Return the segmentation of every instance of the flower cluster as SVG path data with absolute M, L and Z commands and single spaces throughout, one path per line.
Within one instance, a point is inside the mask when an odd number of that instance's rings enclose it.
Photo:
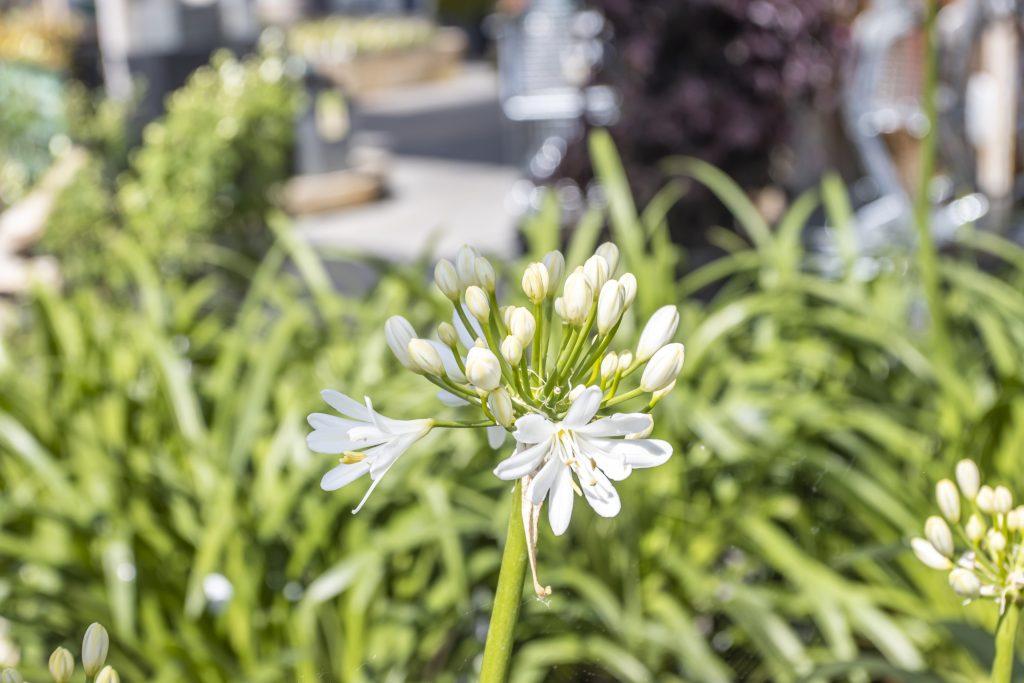
M 113 667 L 104 665 L 109 649 L 109 636 L 102 624 L 94 623 L 87 628 L 82 644 L 81 659 L 86 679 L 95 683 L 120 683 L 120 676 Z M 74 675 L 75 661 L 71 652 L 63 647 L 58 647 L 51 654 L 48 664 L 49 671 L 55 683 L 69 683 Z M 0 683 L 24 683 L 24 679 L 15 668 L 5 668 L 0 674 Z
M 633 469 L 662 465 L 673 451 L 666 441 L 648 438 L 654 426 L 649 411 L 672 389 L 684 361 L 684 345 L 673 342 L 680 318 L 675 306 L 664 306 L 649 318 L 634 349 L 610 350 L 620 324 L 636 298 L 637 280 L 630 272 L 616 277 L 620 253 L 615 245 L 605 242 L 585 263 L 567 274 L 563 255 L 555 250 L 527 267 L 520 280 L 525 305 L 498 306 L 496 273 L 490 262 L 470 246 L 463 246 L 454 263 L 443 259 L 435 266 L 435 284 L 453 306 L 452 321 L 438 324 L 437 339 L 422 338 L 405 318 L 394 316 L 385 323 L 386 341 L 401 365 L 439 387 L 438 399 L 447 406 L 472 408 L 480 419 L 468 422 L 436 419 L 394 420 L 377 413 L 368 397 L 363 404 L 335 391 L 323 391 L 324 400 L 341 415 L 310 414 L 309 447 L 316 452 L 341 456 L 339 464 L 323 477 L 321 486 L 333 491 L 369 473 L 372 482 L 366 497 L 403 452 L 434 428 L 485 428 L 496 449 L 510 432 L 516 444 L 510 456 L 496 465 L 494 475 L 504 480 L 521 480 L 523 513 L 537 593 L 547 592 L 537 583 L 535 565 L 536 523 L 542 503 L 548 502 L 548 521 L 555 534 L 565 533 L 578 494 L 600 515 L 611 518 L 622 506 L 613 482 L 627 478 Z M 643 397 L 638 412 L 616 413 L 616 406 Z
M 1002 612 L 1008 602 L 1017 601 L 1024 586 L 1024 553 L 1021 548 L 1024 537 L 1024 506 L 1014 507 L 1013 493 L 1005 486 L 982 485 L 978 467 L 972 460 L 962 460 L 957 464 L 955 472 L 956 483 L 948 479 L 941 480 L 936 487 L 936 498 L 941 515 L 927 518 L 924 530 L 925 538 L 912 538 L 912 548 L 919 560 L 931 568 L 949 572 L 949 583 L 953 590 L 968 602 L 978 598 L 988 598 L 997 601 Z M 959 550 L 954 538 L 954 529 L 956 537 L 967 547 Z

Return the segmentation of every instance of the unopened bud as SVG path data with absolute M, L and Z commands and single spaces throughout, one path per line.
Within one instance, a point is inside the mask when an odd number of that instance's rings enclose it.
M 685 356 L 683 344 L 674 343 L 665 346 L 658 350 L 650 360 L 645 368 L 641 378 L 640 387 L 644 392 L 656 392 L 664 388 L 677 377 L 682 368 Z
M 1007 516 L 1007 526 L 1009 530 L 1016 531 L 1024 529 L 1024 506 L 1019 506 L 1009 512 Z
M 547 289 L 549 294 L 558 290 L 560 284 L 565 270 L 565 261 L 564 257 L 560 251 L 555 250 L 547 253 L 542 259 L 542 263 L 546 267 L 549 276 Z
M 458 303 L 461 293 L 459 278 L 455 267 L 449 260 L 443 259 L 436 264 L 434 271 L 435 284 L 445 297 Z
M 911 540 L 911 544 L 913 551 L 916 556 L 922 563 L 931 568 L 941 570 L 949 570 L 952 566 L 952 562 L 946 557 L 937 551 L 931 543 L 924 539 L 920 538 L 915 538 Z
M 632 352 L 627 350 L 619 352 L 618 357 L 618 371 L 625 373 L 631 366 L 634 360 Z
M 1013 497 L 1011 492 L 1006 486 L 1000 485 L 995 488 L 993 495 L 993 511 L 998 514 L 1006 514 L 1013 508 Z
M 602 381 L 608 381 L 613 377 L 618 367 L 618 355 L 614 352 L 610 352 L 603 358 L 600 368 L 600 372 Z
M 960 505 L 960 494 L 955 484 L 950 479 L 943 479 L 936 484 L 936 498 L 939 509 L 943 516 L 951 523 L 956 523 L 959 519 L 961 510 Z
M 963 495 L 969 500 L 974 500 L 978 494 L 980 485 L 980 473 L 977 466 L 972 460 L 965 459 L 958 462 L 956 466 L 955 473 L 956 480 Z
M 512 314 L 514 313 L 517 307 L 510 305 L 502 306 L 499 310 L 501 319 L 505 325 L 506 329 L 510 327 Z
M 105 662 L 109 647 L 109 637 L 105 628 L 100 623 L 93 623 L 88 628 L 83 639 L 81 656 L 83 667 L 87 676 L 91 677 L 96 675 Z
M 458 251 L 455 264 L 457 273 L 461 288 L 464 289 L 470 286 L 479 284 L 476 274 L 476 260 L 480 255 L 476 249 L 468 245 L 464 245 Z
M 624 296 L 621 285 L 615 280 L 608 280 L 601 289 L 598 299 L 597 320 L 598 331 L 600 335 L 607 335 L 619 321 L 625 308 L 624 301 Z
M 975 500 L 978 507 L 981 511 L 987 514 L 992 514 L 994 511 L 994 491 L 989 485 L 984 485 L 979 489 Z
M 501 367 L 498 359 L 488 348 L 475 347 L 470 349 L 465 362 L 466 376 L 470 383 L 481 390 L 489 392 L 497 389 L 501 381 Z
M 676 380 L 674 380 L 663 388 L 657 391 L 653 392 L 652 396 L 651 405 L 653 405 L 660 401 L 665 396 L 672 392 L 676 385 Z
M 0 683 L 23 683 L 23 678 L 19 672 L 12 668 L 5 668 L 0 674 Z
M 70 652 L 66 648 L 58 647 L 52 653 L 49 659 L 48 666 L 51 675 L 56 683 L 66 683 L 72 679 L 75 664 L 74 659 Z
M 980 593 L 981 587 L 980 579 L 972 572 L 963 568 L 954 568 L 949 576 L 949 583 L 954 592 L 963 597 L 969 599 L 973 599 L 978 597 Z
M 486 324 L 490 311 L 490 307 L 488 297 L 484 290 L 479 286 L 473 285 L 467 288 L 465 294 L 465 300 L 466 306 L 471 314 L 480 322 Z
M 601 256 L 595 254 L 588 259 L 584 264 L 583 269 L 584 274 L 594 291 L 599 291 L 610 276 L 610 271 L 608 262 Z
M 986 530 L 986 526 L 982 520 L 977 514 L 973 514 L 969 519 L 965 527 L 965 533 L 969 541 L 973 543 L 978 543 L 984 536 Z
M 509 394 L 502 386 L 490 392 L 487 398 L 488 407 L 498 424 L 504 427 L 511 427 L 515 420 L 511 399 Z
M 571 325 L 578 326 L 584 323 L 589 313 L 594 298 L 594 289 L 583 273 L 573 272 L 566 280 L 563 298 L 564 317 Z
M 604 258 L 608 266 L 609 274 L 613 276 L 618 266 L 620 253 L 618 248 L 613 242 L 605 242 L 596 249 L 595 254 Z
M 527 309 L 523 307 L 517 307 L 511 313 L 508 327 L 509 333 L 516 337 L 524 348 L 530 344 L 534 337 L 536 330 L 536 322 L 531 312 Z
M 564 320 L 567 320 L 567 318 L 564 305 L 564 301 L 562 297 L 557 297 L 553 303 L 553 307 L 555 312 L 558 316 Z
M 410 369 L 416 369 L 409 357 L 407 349 L 410 341 L 416 337 L 415 330 L 409 321 L 401 316 L 396 315 L 389 318 L 385 324 L 385 339 L 392 352 L 402 365 Z
M 679 322 L 679 311 L 674 305 L 667 305 L 657 310 L 650 318 L 643 329 L 638 343 L 636 357 L 639 362 L 645 361 L 652 357 L 655 353 L 672 339 L 676 332 Z
M 109 665 L 102 669 L 95 679 L 95 683 L 120 683 L 120 679 L 118 673 Z
M 517 337 L 510 335 L 502 341 L 500 348 L 502 355 L 508 363 L 512 366 L 518 365 L 522 357 L 523 351 L 523 346 Z
M 623 289 L 624 297 L 624 305 L 627 310 L 630 307 L 635 299 L 637 291 L 637 281 L 635 277 L 632 273 L 625 273 L 619 278 L 619 282 Z
M 417 338 L 410 341 L 407 348 L 408 353 L 414 367 L 418 370 L 429 375 L 440 376 L 444 376 L 444 366 L 442 360 L 438 351 L 429 341 Z
M 995 529 L 990 529 L 986 535 L 986 544 L 989 550 L 996 553 L 1001 553 L 1006 547 L 1006 537 L 999 531 Z
M 491 264 L 485 257 L 480 256 L 475 259 L 475 272 L 477 281 L 480 286 L 489 292 L 493 292 L 495 288 L 496 276 L 494 268 Z
M 954 550 L 954 545 L 951 531 L 944 519 L 938 516 L 931 516 L 926 520 L 925 529 L 925 536 L 931 544 L 938 552 L 947 557 L 952 557 Z
M 550 276 L 547 267 L 542 263 L 536 262 L 530 264 L 524 272 L 522 279 L 522 288 L 528 299 L 534 304 L 538 304 L 544 300 L 548 293 L 550 285 Z
M 458 342 L 458 335 L 453 325 L 447 322 L 443 322 L 438 325 L 437 331 L 439 339 L 447 346 L 454 348 Z

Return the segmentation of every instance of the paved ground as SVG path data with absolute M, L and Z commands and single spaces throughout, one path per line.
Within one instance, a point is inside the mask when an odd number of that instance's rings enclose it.
M 509 128 L 501 116 L 494 73 L 486 65 L 471 65 L 458 77 L 445 81 L 378 93 L 358 103 L 354 120 L 360 134 L 379 142 L 393 153 L 388 176 L 389 196 L 369 205 L 298 219 L 298 227 L 313 244 L 332 250 L 363 253 L 407 261 L 420 255 L 436 242 L 436 255 L 449 256 L 467 241 L 492 254 L 510 254 L 516 249 L 515 218 L 507 207 L 509 193 L 521 173 L 509 160 L 515 157 Z

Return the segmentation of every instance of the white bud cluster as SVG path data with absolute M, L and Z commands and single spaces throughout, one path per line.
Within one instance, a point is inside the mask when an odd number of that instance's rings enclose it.
M 935 489 L 936 502 L 941 516 L 931 516 L 925 521 L 924 538 L 911 539 L 911 546 L 918 560 L 930 568 L 949 572 L 949 582 L 951 589 L 967 602 L 981 597 L 995 599 L 1003 609 L 1007 600 L 1016 600 L 1024 586 L 1024 506 L 1014 507 L 1014 498 L 1010 489 L 1002 485 L 993 486 L 982 484 L 979 468 L 975 462 L 965 459 L 956 464 L 954 481 L 946 478 L 938 482 Z M 967 547 L 960 550 L 956 548 L 955 535 L 965 539 Z M 957 527 L 961 533 L 953 534 Z

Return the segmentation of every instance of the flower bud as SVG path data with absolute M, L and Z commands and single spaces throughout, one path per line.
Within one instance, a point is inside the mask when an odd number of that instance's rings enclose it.
M 553 303 L 553 307 L 555 312 L 558 316 L 564 320 L 568 320 L 565 312 L 564 301 L 562 297 L 557 297 Z
M 974 500 L 979 492 L 980 482 L 980 474 L 977 465 L 971 460 L 965 459 L 958 462 L 956 466 L 955 473 L 956 480 L 963 495 L 969 500 Z
M 624 296 L 621 285 L 615 280 L 608 280 L 601 289 L 598 299 L 597 322 L 599 335 L 606 335 L 620 320 L 625 307 L 624 302 Z
M 996 487 L 993 493 L 993 511 L 998 514 L 1006 514 L 1013 508 L 1013 497 L 1011 491 L 1005 486 L 1001 485 Z
M 105 628 L 100 623 L 93 623 L 88 628 L 83 639 L 81 656 L 83 667 L 88 677 L 95 676 L 105 662 L 109 647 L 109 637 Z
M 19 672 L 12 668 L 5 668 L 0 674 L 0 683 L 23 683 L 23 678 Z
M 638 343 L 636 357 L 639 362 L 643 362 L 649 359 L 662 347 L 670 341 L 675 334 L 679 323 L 679 314 L 677 308 L 672 305 L 666 305 L 656 311 L 649 319 L 642 332 Z
M 660 390 L 653 392 L 652 396 L 651 405 L 655 404 L 659 401 L 665 396 L 669 394 L 675 388 L 676 384 L 676 380 L 674 380 Z
M 982 520 L 977 514 L 973 514 L 969 519 L 965 527 L 965 533 L 969 541 L 973 543 L 978 543 L 984 536 L 986 530 L 986 526 Z
M 504 387 L 500 387 L 495 390 L 490 392 L 487 398 L 488 407 L 491 413 L 499 424 L 504 427 L 511 427 L 515 420 L 515 417 L 510 396 Z
M 517 307 L 510 305 L 502 306 L 499 310 L 501 319 L 505 325 L 506 329 L 510 327 L 512 314 L 514 313 Z
M 963 568 L 954 568 L 949 576 L 949 583 L 954 592 L 963 597 L 969 599 L 973 599 L 979 597 L 981 586 L 980 579 L 972 572 Z
M 485 257 L 480 256 L 475 259 L 475 272 L 477 281 L 482 288 L 490 292 L 495 290 L 496 275 L 493 266 Z
M 475 347 L 470 349 L 465 362 L 466 376 L 470 383 L 481 390 L 491 392 L 499 387 L 501 380 L 501 368 L 499 360 L 488 348 Z
M 530 264 L 524 272 L 522 279 L 522 288 L 528 299 L 535 304 L 542 302 L 549 292 L 550 282 L 550 276 L 547 267 L 542 263 L 536 262 Z
M 461 294 L 461 288 L 459 282 L 459 278 L 455 266 L 449 261 L 445 259 L 441 259 L 435 266 L 434 273 L 435 284 L 445 297 L 455 302 L 458 302 Z
M 465 299 L 466 305 L 471 314 L 479 321 L 486 324 L 490 311 L 489 301 L 487 295 L 481 287 L 474 285 L 470 285 L 465 292 Z
M 613 377 L 618 368 L 618 355 L 614 352 L 610 352 L 603 358 L 600 368 L 600 373 L 602 381 L 608 381 Z
M 627 350 L 619 352 L 618 357 L 618 371 L 624 373 L 633 363 L 633 353 Z
M 593 301 L 594 289 L 583 273 L 575 272 L 566 279 L 564 294 L 562 298 L 564 311 L 564 317 L 571 325 L 578 326 L 584 323 L 589 313 Z
M 500 351 L 507 362 L 512 366 L 517 366 L 522 358 L 523 352 L 523 346 L 517 337 L 510 335 L 503 340 L 500 346 Z
M 640 385 L 641 389 L 646 392 L 656 392 L 664 388 L 677 377 L 682 368 L 684 360 L 684 346 L 679 343 L 674 343 L 665 346 L 658 350 L 647 364 L 642 375 Z
M 75 665 L 74 658 L 66 648 L 58 647 L 52 653 L 49 659 L 48 666 L 50 672 L 53 678 L 56 683 L 67 683 L 72 677 Z
M 583 392 L 587 388 L 582 384 L 578 384 L 570 390 L 567 397 L 570 403 L 574 402 Z
M 549 295 L 558 290 L 560 284 L 565 271 L 565 261 L 564 257 L 560 251 L 554 250 L 546 254 L 542 259 L 542 263 L 546 267 L 549 276 L 548 283 L 548 291 Z
M 583 269 L 584 274 L 594 291 L 599 291 L 610 277 L 610 271 L 608 262 L 601 256 L 595 254 L 588 259 L 584 264 Z
M 118 674 L 115 669 L 108 665 L 101 670 L 95 680 L 95 683 L 120 683 L 120 679 Z
M 470 286 L 479 284 L 476 274 L 476 260 L 481 254 L 474 248 L 468 245 L 463 245 L 457 253 L 455 265 L 461 289 L 464 289 Z
M 416 333 L 411 323 L 402 316 L 394 315 L 387 320 L 385 326 L 385 335 L 387 343 L 392 352 L 402 365 L 411 369 L 415 369 L 409 357 L 407 349 L 410 341 L 416 337 Z
M 444 366 L 441 357 L 437 350 L 429 341 L 417 338 L 410 341 L 407 348 L 407 351 L 413 366 L 417 370 L 425 374 L 437 376 L 444 376 Z
M 529 345 L 533 339 L 536 331 L 536 323 L 532 313 L 527 309 L 523 307 L 517 307 L 510 314 L 508 327 L 509 333 L 517 338 L 523 348 Z
M 1007 515 L 1007 526 L 1009 530 L 1016 531 L 1024 529 L 1024 506 L 1018 506 Z
M 619 277 L 619 282 L 623 289 L 624 297 L 624 305 L 627 310 L 629 308 L 635 299 L 637 291 L 637 281 L 635 277 L 632 273 L 624 273 L 620 279 Z
M 976 499 L 976 504 L 981 511 L 987 514 L 992 514 L 994 511 L 994 491 L 989 485 L 983 485 L 978 491 Z
M 443 322 L 438 325 L 437 331 L 439 339 L 447 346 L 454 348 L 458 342 L 458 335 L 453 325 L 447 322 Z
M 954 550 L 954 545 L 951 531 L 944 519 L 938 516 L 931 516 L 926 520 L 925 529 L 925 536 L 931 544 L 938 552 L 947 557 L 952 557 Z
M 619 249 L 613 242 L 605 242 L 596 249 L 595 254 L 604 258 L 608 266 L 609 276 L 614 275 L 618 265 L 619 259 Z
M 916 556 L 922 563 L 931 568 L 941 570 L 949 570 L 952 566 L 952 562 L 946 557 L 938 552 L 927 540 L 920 538 L 915 538 L 911 540 L 911 544 L 913 551 Z
M 1000 553 L 1006 548 L 1007 543 L 1006 538 L 1002 533 L 995 529 L 990 529 L 986 535 L 986 545 L 991 552 Z
M 961 510 L 960 507 L 960 494 L 955 484 L 950 479 L 943 479 L 936 484 L 936 498 L 938 506 L 943 516 L 951 523 L 956 523 L 959 519 Z

